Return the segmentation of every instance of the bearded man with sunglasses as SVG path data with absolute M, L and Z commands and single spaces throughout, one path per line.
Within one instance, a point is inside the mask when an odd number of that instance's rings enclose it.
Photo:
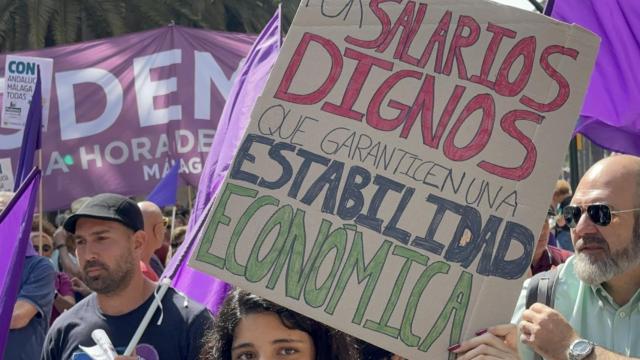
M 618 155 L 601 160 L 590 168 L 580 181 L 570 205 L 565 208 L 563 215 L 570 228 L 575 254 L 563 265 L 557 268 L 559 272 L 555 287 L 554 308 L 539 303 L 533 304 L 529 309 L 525 309 L 527 289 L 529 281 L 525 282 L 512 321 L 513 325 L 499 325 L 479 336 L 463 343 L 454 351 L 461 355 L 457 359 L 466 360 L 481 358 L 532 360 L 538 354 L 547 360 L 627 360 L 640 358 L 640 158 L 627 155 Z M 521 337 L 518 343 L 516 333 Z M 519 355 L 515 349 L 517 343 Z
M 561 268 L 556 288 L 554 309 L 538 303 L 525 310 L 523 295 L 519 300 L 514 319 L 519 319 L 518 326 L 522 343 L 529 345 L 520 352 L 523 359 L 532 358 L 531 348 L 546 359 L 568 359 L 572 360 L 595 359 L 627 359 L 631 356 L 640 356 L 640 241 L 640 158 L 626 155 L 618 155 L 602 160 L 589 169 L 580 182 L 570 205 L 565 208 L 563 214 L 571 232 L 575 255 Z

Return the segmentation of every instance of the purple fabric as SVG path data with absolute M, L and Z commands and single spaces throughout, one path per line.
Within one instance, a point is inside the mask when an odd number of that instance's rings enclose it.
M 0 215 L 0 249 L 2 256 L 0 256 L 0 354 L 4 354 L 13 309 L 18 293 L 26 251 L 29 247 L 33 250 L 30 241 L 30 232 L 40 179 L 40 170 L 33 168 L 4 211 Z
M 195 187 L 215 134 L 215 130 L 239 63 L 247 54 L 255 39 L 254 35 L 219 32 L 175 26 L 168 26 L 153 30 L 75 44 L 22 52 L 18 55 L 52 58 L 54 62 L 51 97 L 43 96 L 43 102 L 50 103 L 49 118 L 42 121 L 48 125 L 42 135 L 44 202 L 45 211 L 68 207 L 76 198 L 105 192 L 142 196 L 148 195 L 160 180 L 169 159 L 181 162 L 181 178 Z M 0 128 L 0 158 L 12 158 L 12 169 L 16 169 L 21 145 L 22 131 Z M 0 56 L 0 77 L 4 76 L 6 55 Z M 0 104 L 10 101 L 0 92 Z
M 41 148 L 42 107 L 41 77 L 39 65 L 38 67 L 36 84 L 29 107 L 23 134 L 19 159 L 15 177 L 14 192 L 19 188 L 34 166 L 35 151 Z
M 251 112 L 267 81 L 272 67 L 277 59 L 281 43 L 280 36 L 280 12 L 279 8 L 259 36 L 251 50 L 240 73 L 233 86 L 221 116 L 215 138 L 200 179 L 199 188 L 189 224 L 189 230 L 183 243 L 165 270 L 163 276 L 171 277 L 173 286 L 209 308 L 214 314 L 226 296 L 229 285 L 209 275 L 189 267 L 187 262 L 193 252 L 201 230 L 206 219 L 207 208 L 211 206 L 212 201 L 224 178 L 250 121 Z
M 162 207 L 176 204 L 176 192 L 177 192 L 180 163 L 176 162 L 152 191 L 148 196 L 146 200 L 150 201 L 156 204 L 157 206 Z
M 602 39 L 600 49 L 580 117 L 575 132 L 581 133 L 602 147 L 619 152 L 640 155 L 640 73 L 637 69 L 636 61 L 640 58 L 640 1 L 624 0 L 599 1 L 595 0 L 554 0 L 551 13 L 552 17 L 565 22 L 578 24 L 599 35 Z
M 42 109 L 41 75 L 39 65 L 38 67 L 36 84 L 29 107 L 24 129 L 18 165 L 15 178 L 14 192 L 18 191 L 22 184 L 32 171 L 34 166 L 35 152 L 41 148 Z M 26 257 L 38 255 L 29 242 L 29 245 L 24 253 Z

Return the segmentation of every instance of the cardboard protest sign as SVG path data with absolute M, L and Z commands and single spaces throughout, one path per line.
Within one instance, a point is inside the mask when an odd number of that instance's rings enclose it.
M 225 182 L 210 211 L 201 241 L 190 265 L 403 356 L 418 359 L 446 359 L 447 347 L 490 325 L 508 321 L 527 270 L 582 99 L 598 47 L 598 38 L 581 28 L 556 22 L 543 16 L 484 1 L 366 1 L 361 9 L 352 1 L 303 1 L 264 92 L 254 109 L 250 125 Z

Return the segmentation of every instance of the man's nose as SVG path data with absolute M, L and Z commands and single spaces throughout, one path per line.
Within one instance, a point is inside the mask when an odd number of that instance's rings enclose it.
M 580 220 L 579 218 L 577 224 L 573 231 L 576 237 L 579 238 L 583 237 L 584 235 L 596 233 L 598 232 L 597 226 L 593 222 L 585 211 L 581 215 Z
M 88 260 L 93 260 L 98 258 L 99 253 L 98 248 L 95 244 L 91 242 L 87 242 L 85 246 L 85 255 Z

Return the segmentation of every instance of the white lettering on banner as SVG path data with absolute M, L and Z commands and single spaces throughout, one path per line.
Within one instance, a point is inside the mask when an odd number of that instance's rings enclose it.
M 186 153 L 190 151 L 194 147 L 195 141 L 193 134 L 189 131 L 184 129 L 180 129 L 175 132 L 175 138 L 177 150 L 178 153 Z M 186 144 L 181 140 L 186 139 Z
M 153 164 L 153 166 L 143 165 L 143 169 L 144 181 L 148 181 L 151 176 L 154 179 L 159 179 L 160 177 L 159 170 L 159 166 L 156 162 L 156 164 Z
M 103 131 L 113 125 L 121 111 L 123 103 L 123 92 L 121 84 L 115 76 L 109 72 L 105 70 L 97 68 L 88 68 L 84 69 L 68 71 L 64 72 L 56 73 L 56 85 L 59 108 L 59 113 L 61 137 L 62 140 L 68 140 L 75 139 L 97 134 Z M 83 119 L 77 120 L 76 115 L 74 85 L 82 83 L 92 83 L 100 86 L 106 96 L 106 105 L 102 114 L 96 118 L 91 120 Z
M 169 136 L 163 133 L 158 135 L 156 139 L 145 137 L 134 138 L 127 141 L 116 140 L 105 145 L 97 144 L 78 147 L 80 163 L 83 170 L 102 167 L 105 162 L 112 165 L 120 165 L 132 160 L 136 162 L 143 160 L 161 159 L 169 154 Z M 195 135 L 187 129 L 178 129 L 170 135 L 175 141 L 176 152 L 180 154 L 188 153 L 196 149 L 201 153 L 208 153 L 215 131 L 207 129 L 199 129 Z M 48 164 L 44 175 L 49 175 L 56 171 L 69 172 L 71 165 L 65 162 L 65 157 L 57 151 L 53 151 L 49 159 L 45 159 Z M 181 173 L 201 173 L 202 161 L 200 157 L 194 157 L 187 160 L 181 159 Z M 156 170 L 145 164 L 144 173 L 145 179 L 154 175 L 157 170 L 159 175 L 169 170 L 171 165 L 168 161 L 163 172 L 160 167 Z M 195 138 L 199 139 L 197 146 Z
M 201 129 L 198 133 L 198 151 L 207 153 L 210 151 L 216 131 L 215 130 L 205 129 Z
M 160 109 L 155 109 L 153 98 L 159 96 L 166 95 L 177 91 L 177 78 L 173 77 L 166 79 L 151 81 L 151 69 L 181 63 L 182 53 L 181 49 L 173 49 L 138 58 L 134 58 L 133 64 L 138 113 L 141 127 L 154 125 L 165 124 L 173 120 L 179 120 L 182 118 L 181 105 L 172 105 L 166 108 Z M 199 76 L 200 75 L 196 75 L 196 80 Z
M 147 160 L 152 158 L 149 150 L 151 146 L 151 142 L 148 138 L 142 137 L 140 138 L 135 138 L 131 140 L 132 146 L 132 150 L 133 158 L 136 162 L 140 160 L 141 153 Z
M 80 147 L 79 149 L 82 167 L 83 170 L 87 170 L 89 167 L 89 161 L 94 160 L 97 168 L 102 167 L 102 160 L 100 152 L 100 148 L 97 144 L 93 146 L 94 154 L 88 154 L 85 146 Z
M 168 138 L 167 134 L 162 134 L 160 135 L 157 148 L 156 147 L 155 158 L 160 158 L 164 152 L 168 154 L 169 150 L 169 145 Z
M 215 59 L 209 52 L 194 51 L 195 63 L 195 71 L 194 112 L 194 117 L 197 119 L 211 120 L 211 81 L 215 84 L 220 93 L 226 101 L 227 97 L 237 73 L 242 66 L 242 62 L 238 67 L 231 78 L 228 79 Z
M 124 142 L 120 141 L 115 141 L 108 144 L 105 149 L 105 160 L 111 164 L 115 165 L 119 165 L 127 161 L 129 156 L 129 150 L 127 146 Z M 113 150 L 114 148 L 118 148 L 120 153 L 120 158 L 114 157 Z
M 98 68 L 86 68 L 55 73 L 55 78 L 59 115 L 61 141 L 83 138 L 98 134 L 114 125 L 122 111 L 124 99 L 124 88 L 117 76 L 106 70 Z M 173 49 L 133 59 L 134 80 L 139 121 L 141 127 L 163 124 L 182 119 L 182 105 L 176 104 L 159 110 L 154 107 L 154 97 L 175 93 L 177 94 L 177 77 L 152 81 L 150 73 L 152 69 L 181 63 L 183 50 Z M 240 72 L 244 58 L 229 79 L 225 74 L 218 62 L 209 52 L 194 51 L 194 119 L 211 120 L 212 84 L 216 87 L 225 100 L 235 79 Z M 99 86 L 106 98 L 106 105 L 100 114 L 93 119 L 87 118 L 83 111 L 77 111 L 74 86 L 80 84 L 93 84 Z M 19 148 L 22 140 L 22 131 L 9 134 L 0 134 L 0 150 L 11 150 Z M 148 159 L 152 157 L 141 142 L 133 157 L 139 159 L 140 154 Z M 202 141 L 210 136 L 205 135 L 198 139 L 198 150 L 207 152 L 212 144 Z M 5 79 L 0 77 L 0 95 L 4 92 Z M 210 129 L 212 136 L 214 130 Z
M 58 151 L 53 151 L 49 160 L 47 168 L 45 172 L 45 175 L 49 175 L 55 170 L 61 170 L 65 173 L 69 172 L 70 171 L 68 167 L 65 163 L 63 158 Z
M 142 165 L 143 174 L 145 181 L 151 180 L 157 180 L 163 177 L 168 173 L 175 162 L 164 161 L 163 170 L 161 173 L 160 169 L 162 165 L 158 163 L 151 165 Z M 179 173 L 192 174 L 199 174 L 202 169 L 202 160 L 198 157 L 192 157 L 187 161 L 180 159 Z
M 202 163 L 200 158 L 196 157 L 194 157 L 189 160 L 187 168 L 189 169 L 189 173 L 200 173 L 202 169 Z M 181 159 L 181 162 L 183 162 L 183 159 Z

